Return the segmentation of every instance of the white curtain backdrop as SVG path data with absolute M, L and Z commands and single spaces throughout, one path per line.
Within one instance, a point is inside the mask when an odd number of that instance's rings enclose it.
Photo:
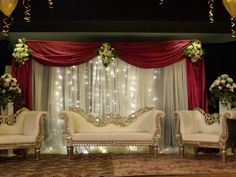
M 89 62 L 78 66 L 66 67 L 50 67 L 42 65 L 33 60 L 33 110 L 43 110 L 48 112 L 48 118 L 45 127 L 45 144 L 44 142 L 42 153 L 66 153 L 65 143 L 62 134 L 63 121 L 59 117 L 59 112 L 71 106 L 78 106 L 82 108 L 96 116 L 111 112 L 120 114 L 126 116 L 136 111 L 140 108 L 147 106 L 154 106 L 164 111 L 166 115 L 162 127 L 162 135 L 161 152 L 173 152 L 176 145 L 175 142 L 174 122 L 172 114 L 174 110 L 184 109 L 188 109 L 187 94 L 186 69 L 185 59 L 167 67 L 151 69 L 143 69 L 132 66 L 119 59 L 117 59 L 107 67 L 104 67 L 100 59 L 96 57 Z M 81 152 L 88 152 L 86 149 Z

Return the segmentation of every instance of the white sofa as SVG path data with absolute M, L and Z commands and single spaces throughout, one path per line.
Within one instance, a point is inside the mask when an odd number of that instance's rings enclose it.
M 73 154 L 73 147 L 77 145 L 80 146 L 98 145 L 103 146 L 144 146 L 154 147 L 154 157 L 156 158 L 158 154 L 158 147 L 161 136 L 161 119 L 164 118 L 164 112 L 157 110 L 152 107 L 148 107 L 141 109 L 127 117 L 123 117 L 118 114 L 114 114 L 112 113 L 103 115 L 102 117 L 95 117 L 89 113 L 85 112 L 84 110 L 77 107 L 72 107 L 67 110 L 60 112 L 60 117 L 64 119 L 64 136 L 66 141 L 68 158 L 72 158 Z
M 43 127 L 44 121 L 47 117 L 47 113 L 42 111 L 31 111 L 25 108 L 23 108 L 19 110 L 14 114 L 8 116 L 4 116 L 0 115 L 0 150 L 13 149 L 25 149 L 25 153 L 30 148 L 34 148 L 35 150 L 35 159 L 38 160 L 39 158 L 40 149 L 44 138 L 44 131 Z
M 228 111 L 222 115 L 216 114 L 218 113 L 212 114 L 205 113 L 201 108 L 197 108 L 193 110 L 188 110 L 176 111 L 172 114 L 176 120 L 176 139 L 179 146 L 180 153 L 180 157 L 183 158 L 184 156 L 184 146 L 193 146 L 195 149 L 195 155 L 197 155 L 197 147 L 213 148 L 221 149 L 220 150 L 222 157 L 222 161 L 225 162 L 227 157 L 226 151 L 228 147 L 232 147 L 235 152 L 236 144 L 236 134 L 235 130 L 236 126 L 236 111 Z

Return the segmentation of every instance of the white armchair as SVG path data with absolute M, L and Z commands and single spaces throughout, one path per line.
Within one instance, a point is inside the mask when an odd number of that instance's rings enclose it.
M 213 148 L 219 148 L 222 156 L 222 161 L 225 162 L 227 157 L 226 151 L 228 147 L 232 147 L 234 150 L 235 155 L 236 139 L 235 127 L 234 126 L 236 122 L 236 111 L 234 110 L 228 111 L 221 116 L 218 113 L 212 114 L 205 113 L 202 109 L 197 108 L 193 110 L 174 111 L 173 115 L 176 122 L 176 139 L 179 146 L 179 152 L 182 159 L 184 156 L 184 146 L 190 146 L 194 147 L 195 151 L 195 155 L 197 155 L 197 147 Z
M 35 150 L 35 159 L 38 160 L 39 158 L 40 149 L 42 145 L 42 142 L 44 138 L 44 131 L 43 127 L 44 121 L 47 117 L 47 113 L 46 112 L 38 111 L 31 111 L 25 108 L 19 109 L 16 113 L 9 116 L 1 116 L 0 114 L 0 150 L 13 149 L 25 149 L 25 153 L 29 148 L 34 148 Z

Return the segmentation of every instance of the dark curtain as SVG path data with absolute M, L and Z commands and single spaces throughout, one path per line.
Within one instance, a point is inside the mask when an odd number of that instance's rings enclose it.
M 209 98 L 209 88 L 212 83 L 219 75 L 223 74 L 227 74 L 231 77 L 236 81 L 236 41 L 232 42 L 225 43 L 209 44 L 203 44 L 203 48 L 205 49 L 205 57 L 206 77 L 206 82 L 207 86 L 208 96 Z M 209 105 L 209 113 L 218 112 L 219 107 L 215 108 L 213 106 Z
M 6 40 L 0 40 L 0 76 L 4 74 L 5 72 L 5 66 L 7 65 L 11 65 L 11 53 L 8 46 L 9 42 Z

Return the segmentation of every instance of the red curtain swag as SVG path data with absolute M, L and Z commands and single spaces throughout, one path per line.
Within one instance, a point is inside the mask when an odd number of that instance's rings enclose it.
M 155 68 L 167 66 L 184 59 L 183 54 L 184 49 L 192 42 L 189 40 L 174 40 L 172 41 L 148 42 L 122 42 L 112 43 L 111 45 L 117 52 L 119 58 L 132 65 L 137 67 L 144 68 Z M 94 42 L 72 42 L 50 41 L 27 41 L 27 45 L 28 45 L 32 53 L 32 58 L 44 65 L 53 66 L 63 67 L 77 65 L 87 62 L 92 59 L 96 56 L 96 50 L 99 49 L 102 43 Z M 204 93 L 205 88 L 201 88 L 206 85 L 201 83 L 205 80 L 193 79 L 196 74 L 203 74 L 200 76 L 204 77 L 205 73 L 200 73 L 203 72 L 202 67 L 204 67 L 204 63 L 199 67 L 198 65 L 192 64 L 188 62 L 187 66 L 188 68 L 188 74 L 190 74 L 190 79 L 188 76 L 188 94 L 189 99 L 191 108 L 194 107 L 200 107 L 205 110 L 208 110 L 207 105 L 200 94 L 196 94 L 200 90 Z M 13 59 L 13 76 L 16 77 L 19 82 L 23 92 L 23 96 L 26 100 L 27 107 L 32 109 L 32 68 L 31 70 L 32 65 L 31 61 L 24 65 L 20 66 L 15 64 Z M 193 84 L 201 86 L 198 89 L 189 87 Z M 199 70 L 198 72 L 190 71 L 192 70 Z

